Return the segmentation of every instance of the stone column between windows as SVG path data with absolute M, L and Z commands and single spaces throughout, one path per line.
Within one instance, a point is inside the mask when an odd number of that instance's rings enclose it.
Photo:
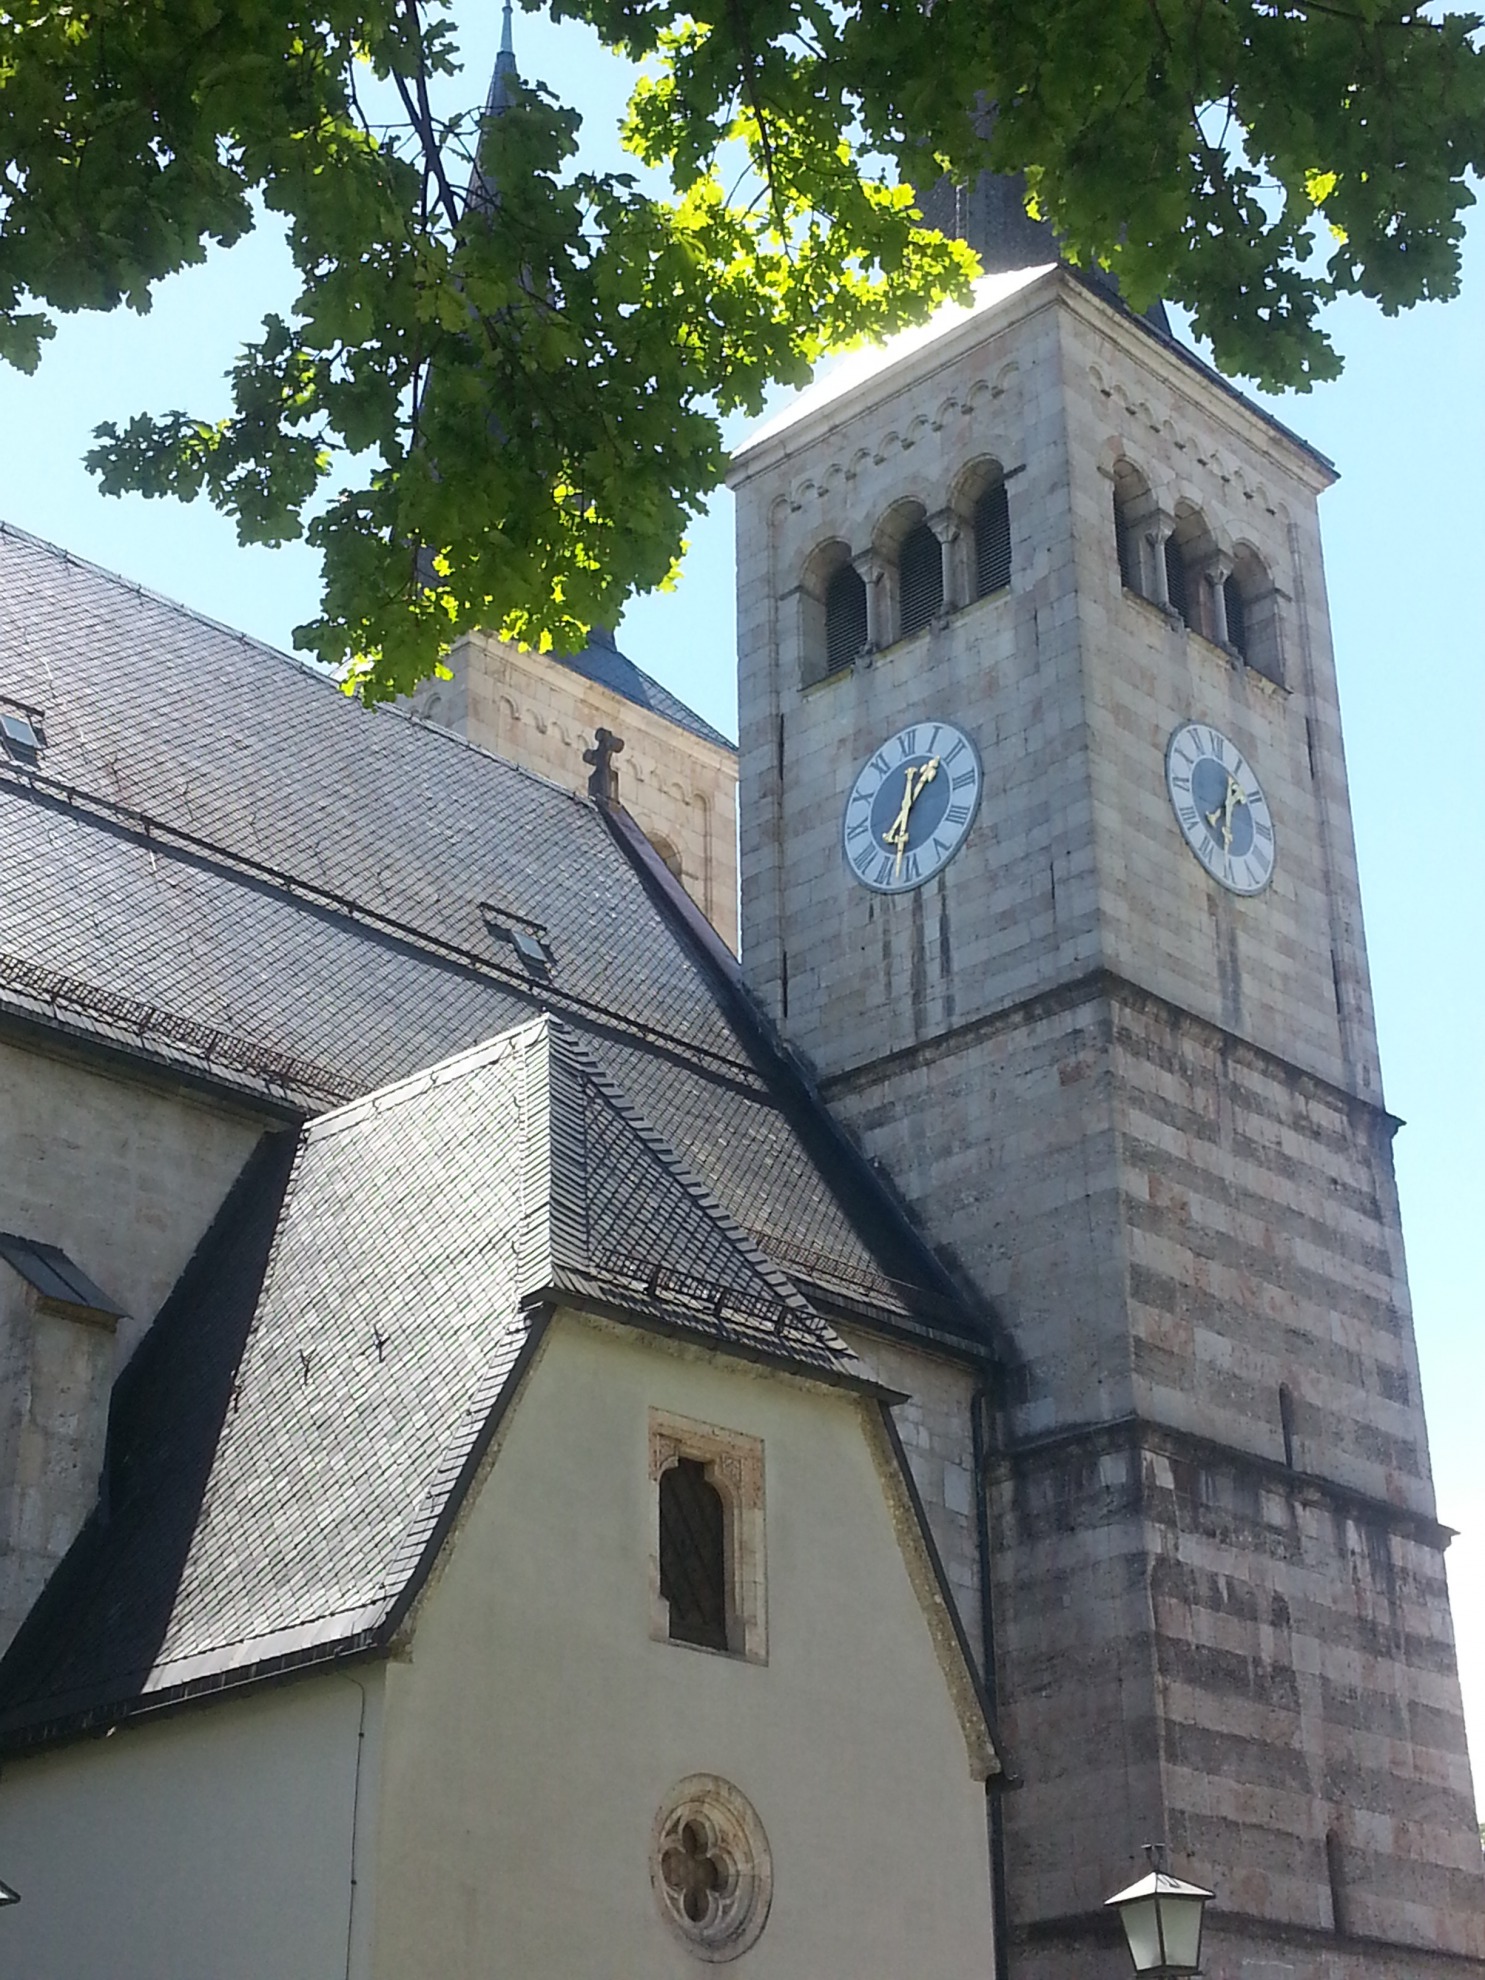
M 942 561 L 942 612 L 947 613 L 957 611 L 970 601 L 969 574 L 967 568 L 967 547 L 969 535 L 960 516 L 953 509 L 944 508 L 925 518 L 927 524 L 939 541 Z
M 890 642 L 886 635 L 886 601 L 884 593 L 885 565 L 879 553 L 874 548 L 852 557 L 852 564 L 865 586 L 867 627 L 866 652 L 873 652 Z
M 1166 611 L 1172 609 L 1169 588 L 1166 560 L 1166 544 L 1174 531 L 1174 519 L 1156 510 L 1145 519 L 1141 526 L 1150 564 L 1150 600 Z
M 1208 589 L 1207 612 L 1207 624 L 1212 642 L 1224 647 L 1230 646 L 1230 640 L 1224 587 L 1233 570 L 1233 559 L 1225 553 L 1218 553 L 1209 562 L 1203 574 Z

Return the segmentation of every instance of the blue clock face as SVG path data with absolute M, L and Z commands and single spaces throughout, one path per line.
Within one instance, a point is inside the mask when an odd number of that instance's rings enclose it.
M 1167 746 L 1166 770 L 1168 791 L 1179 827 L 1194 855 L 1213 878 L 1233 893 L 1253 896 L 1268 886 L 1275 868 L 1276 847 L 1272 815 L 1259 782 L 1240 751 L 1223 734 L 1206 724 L 1188 723 L 1175 731 Z
M 974 820 L 982 787 L 982 769 L 973 743 L 956 725 L 926 720 L 902 729 L 884 742 L 857 774 L 846 804 L 841 838 L 846 862 L 858 881 L 875 892 L 900 893 L 921 886 L 947 864 L 964 840 Z

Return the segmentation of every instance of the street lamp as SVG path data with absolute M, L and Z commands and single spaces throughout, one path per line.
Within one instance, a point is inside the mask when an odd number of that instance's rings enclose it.
M 20 1902 L 20 1894 L 0 1880 L 0 1908 Z
M 1149 1875 L 1107 1900 L 1106 1905 L 1115 1909 L 1123 1927 L 1136 1974 L 1154 1980 L 1176 1980 L 1177 1976 L 1199 1975 L 1204 1909 L 1215 1893 L 1167 1875 L 1163 1867 L 1165 1851 L 1161 1845 L 1145 1845 L 1152 1866 Z

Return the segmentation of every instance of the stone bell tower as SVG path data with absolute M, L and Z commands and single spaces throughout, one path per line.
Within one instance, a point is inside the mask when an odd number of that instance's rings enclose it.
M 1316 516 L 1330 466 L 1160 331 L 1062 267 L 989 275 L 974 305 L 835 371 L 743 446 L 731 476 L 738 497 L 743 947 L 749 977 L 840 1113 L 907 1196 L 927 1233 L 995 1305 L 1009 1343 L 989 1485 L 1001 1729 L 1025 1785 L 1004 1801 L 1012 1975 L 1118 1974 L 1099 1909 L 1145 1841 L 1168 1841 L 1174 1867 L 1217 1889 L 1205 1971 L 1255 1980 L 1408 1980 L 1485 1971 L 1485 1895 L 1428 1456 L 1370 994 Z M 957 731 L 972 748 L 949 775 L 944 737 Z

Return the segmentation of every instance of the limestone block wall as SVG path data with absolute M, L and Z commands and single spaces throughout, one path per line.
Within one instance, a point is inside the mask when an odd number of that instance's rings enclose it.
M 738 462 L 744 935 L 748 971 L 791 1040 L 816 1062 L 828 1101 L 900 1186 L 936 1246 L 992 1300 L 1009 1343 L 993 1528 L 1003 1731 L 1028 1784 L 1005 1802 L 1017 1975 L 1121 1970 L 1096 1909 L 1143 1841 L 1166 1836 L 1232 1897 L 1222 1970 L 1249 1980 L 1373 1980 L 1476 1954 L 1485 1906 L 1441 1562 L 1370 998 L 1316 515 L 1328 466 L 1157 339 L 1056 270 L 1030 279 L 766 433 Z M 1007 470 L 1011 584 L 812 683 L 802 582 L 822 544 L 843 542 L 873 587 L 872 626 L 893 627 L 874 561 L 883 518 L 904 498 L 928 512 L 984 454 Z M 975 737 L 986 769 L 981 812 L 956 856 L 926 888 L 889 900 L 855 885 L 839 852 L 840 808 L 860 763 L 901 725 L 939 714 Z M 1272 886 L 1243 901 L 1211 883 L 1182 840 L 1164 788 L 1166 740 L 1192 718 L 1229 734 L 1265 785 L 1279 846 Z M 1202 630 L 1121 581 L 1112 494 L 1121 463 L 1143 477 L 1155 551 L 1173 531 L 1201 532 Z M 1217 599 L 1238 558 L 1266 574 L 1271 680 L 1221 639 Z
M 0 1652 L 8 1644 L 95 1505 L 104 1458 L 114 1356 L 115 1316 L 44 1298 L 6 1263 L 0 1263 Z
M 1090 750 L 1091 795 L 1101 862 L 1101 947 L 1107 965 L 1332 1081 L 1377 1102 L 1381 1089 L 1320 542 L 1317 497 L 1332 477 L 1323 464 L 1153 337 L 1128 335 L 1097 302 L 1072 288 L 1059 315 L 1069 460 L 1076 464 L 1069 493 Z M 1121 584 L 1113 531 L 1114 469 L 1131 463 L 1149 483 L 1161 527 L 1200 516 L 1218 573 L 1240 552 L 1257 558 L 1272 582 L 1281 685 Z M 1214 886 L 1180 840 L 1163 783 L 1164 750 L 1172 729 L 1187 718 L 1213 723 L 1240 747 L 1263 785 L 1275 819 L 1277 857 L 1272 884 L 1247 900 Z
M 687 730 L 552 659 L 481 633 L 462 639 L 448 657 L 451 680 L 426 682 L 412 699 L 413 712 L 575 792 L 586 791 L 591 767 L 582 761 L 600 725 L 623 738 L 625 748 L 617 760 L 619 796 L 729 947 L 738 948 L 737 817 L 737 759 L 734 752 Z
M 872 1378 L 908 1398 L 894 1410 L 897 1427 L 968 1642 L 977 1659 L 983 1657 L 971 1409 L 982 1373 L 974 1367 L 848 1327 L 838 1329 Z
M 827 1075 L 965 1025 L 1090 964 L 1100 941 L 1064 430 L 1053 276 L 1016 295 L 991 321 L 972 319 L 912 368 L 843 395 L 737 464 L 743 905 L 748 976 L 793 1040 Z M 895 503 L 913 501 L 936 514 L 984 461 L 995 460 L 1006 472 L 1013 557 L 1010 589 L 951 608 L 924 631 L 868 651 L 850 667 L 808 686 L 808 617 L 801 580 L 821 546 L 835 541 L 866 557 Z M 958 855 L 928 887 L 895 900 L 873 895 L 847 878 L 840 849 L 841 807 L 857 769 L 904 721 L 937 715 L 961 724 L 978 744 L 987 775 L 980 815 Z
M 1005 1460 L 992 1492 L 1002 1659 L 1018 1676 L 1001 1701 L 1006 1746 L 1027 1756 L 1025 1786 L 1006 1802 L 1018 1974 L 1118 1973 L 1099 1906 L 1150 1834 L 1167 1838 L 1180 1861 L 1198 1866 L 1220 1892 L 1208 1974 L 1312 1980 L 1461 1971 L 1485 1952 L 1485 1911 L 1438 1530 L 1347 1503 L 1319 1481 L 1234 1465 L 1221 1454 L 1134 1431 Z
M 0 1229 L 60 1247 L 125 1311 L 117 1330 L 117 1360 L 122 1365 L 157 1312 L 269 1122 L 224 1097 L 208 1100 L 142 1072 L 131 1076 L 102 1061 L 38 1051 L 29 1041 L 0 1039 Z

